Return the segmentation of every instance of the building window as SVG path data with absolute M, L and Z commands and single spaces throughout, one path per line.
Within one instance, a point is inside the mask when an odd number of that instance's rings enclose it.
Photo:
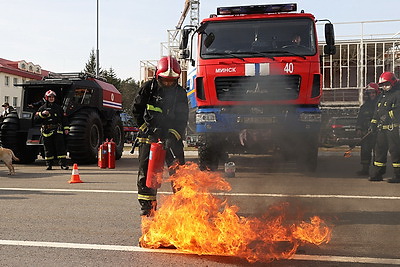
M 5 76 L 5 86 L 9 86 L 10 81 L 10 77 L 9 76 Z
M 4 98 L 4 102 L 10 103 L 9 102 L 9 96 L 5 96 Z
M 13 84 L 15 87 L 15 84 L 18 84 L 18 78 L 13 78 Z
M 17 106 L 18 101 L 18 97 L 13 97 L 13 101 L 12 105 L 13 107 L 17 107 L 18 105 Z
M 22 83 L 25 83 L 26 81 L 26 79 L 24 78 L 22 78 Z

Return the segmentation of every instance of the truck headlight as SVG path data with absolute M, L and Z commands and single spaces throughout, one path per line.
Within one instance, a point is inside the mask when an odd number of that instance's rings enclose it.
M 301 113 L 299 119 L 302 122 L 321 122 L 321 113 Z
M 215 113 L 199 113 L 201 114 L 196 114 L 196 124 L 210 122 L 216 122 L 216 117 Z
M 25 119 L 31 119 L 33 114 L 32 112 L 22 112 L 22 116 L 21 117 Z

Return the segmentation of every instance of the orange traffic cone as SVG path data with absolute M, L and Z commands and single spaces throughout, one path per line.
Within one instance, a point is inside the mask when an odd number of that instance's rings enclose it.
M 84 182 L 80 180 L 80 177 L 78 169 L 78 165 L 75 163 L 73 166 L 72 174 L 71 177 L 71 181 L 70 179 L 69 183 L 82 183 Z

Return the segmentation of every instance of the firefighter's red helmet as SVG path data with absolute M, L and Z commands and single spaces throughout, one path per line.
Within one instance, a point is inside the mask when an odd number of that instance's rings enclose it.
M 45 100 L 48 100 L 48 97 L 52 95 L 53 95 L 55 98 L 56 94 L 54 91 L 50 90 L 48 90 L 47 92 L 46 90 L 45 96 Z
M 380 76 L 378 83 L 379 84 L 385 83 L 386 82 L 390 82 L 391 85 L 394 86 L 395 82 L 396 84 L 397 78 L 394 73 L 390 72 L 383 72 Z
M 380 93 L 379 86 L 377 83 L 371 83 L 373 82 L 369 83 L 365 89 L 365 92 L 368 93 L 372 91 L 376 92 L 376 94 L 379 94 Z
M 160 77 L 165 78 L 171 78 L 176 79 L 180 77 L 181 71 L 180 65 L 177 60 L 174 57 L 170 56 L 169 56 L 161 58 L 158 62 L 156 76 L 156 78 Z

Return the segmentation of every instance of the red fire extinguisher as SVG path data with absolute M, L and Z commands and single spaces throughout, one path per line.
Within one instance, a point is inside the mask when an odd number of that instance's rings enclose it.
M 98 155 L 98 166 L 101 168 L 107 168 L 108 164 L 108 149 L 107 151 L 108 143 L 108 139 L 99 146 Z
M 163 172 L 165 159 L 166 155 L 166 151 L 163 147 L 163 145 L 160 141 L 156 143 L 152 143 L 150 149 L 148 168 L 146 180 L 146 185 L 147 187 L 156 189 L 160 187 L 161 185 L 160 180 L 161 182 Z
M 116 151 L 116 145 L 112 138 L 108 143 L 108 167 L 109 169 L 113 169 L 115 168 L 115 164 L 116 156 L 115 157 Z

